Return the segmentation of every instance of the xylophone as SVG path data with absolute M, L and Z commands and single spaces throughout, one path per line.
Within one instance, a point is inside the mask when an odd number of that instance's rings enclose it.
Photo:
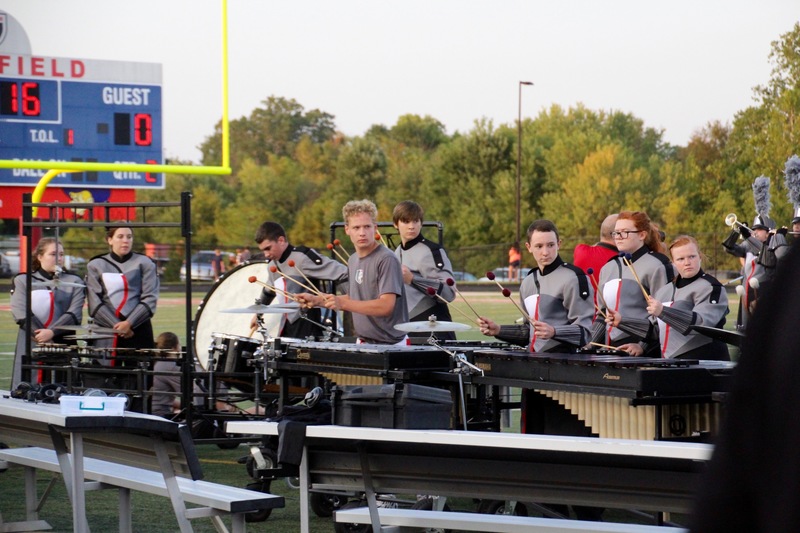
M 267 361 L 268 368 L 279 373 L 306 372 L 317 373 L 340 385 L 359 385 L 378 384 L 394 380 L 408 381 L 425 379 L 432 371 L 448 371 L 452 366 L 450 354 L 431 346 L 402 346 L 309 341 L 310 342 L 293 342 L 281 348 L 278 353 Z

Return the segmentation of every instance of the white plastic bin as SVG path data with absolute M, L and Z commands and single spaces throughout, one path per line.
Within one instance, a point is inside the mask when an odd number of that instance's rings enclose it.
M 126 398 L 122 397 L 94 396 L 75 396 L 65 395 L 60 397 L 61 414 L 70 415 L 87 415 L 94 414 L 108 416 L 116 416 L 123 415 L 126 401 Z

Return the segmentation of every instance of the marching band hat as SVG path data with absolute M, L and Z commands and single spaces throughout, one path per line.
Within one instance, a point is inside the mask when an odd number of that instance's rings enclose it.
M 794 217 L 791 222 L 791 224 L 793 224 L 800 223 L 800 207 L 796 206 L 795 205 L 794 213 Z
M 774 220 L 767 216 L 756 215 L 752 224 L 751 229 L 762 229 L 767 231 L 772 230 L 776 228 L 776 224 Z

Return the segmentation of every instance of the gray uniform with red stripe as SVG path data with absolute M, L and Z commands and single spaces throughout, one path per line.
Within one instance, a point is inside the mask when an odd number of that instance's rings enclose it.
M 520 298 L 523 309 L 534 319 L 547 323 L 555 328 L 555 337 L 547 339 L 535 338 L 534 331 L 529 322 L 519 326 L 502 326 L 498 339 L 517 344 L 525 343 L 532 352 L 548 352 L 572 350 L 587 343 L 594 313 L 593 291 L 587 275 L 581 269 L 563 261 L 558 256 L 555 261 L 542 270 L 535 268 L 525 277 L 520 286 Z
M 670 358 L 678 357 L 702 346 L 708 345 L 714 342 L 711 338 L 689 329 L 692 325 L 703 325 L 722 329 L 725 323 L 725 316 L 729 313 L 727 293 L 717 279 L 701 271 L 698 275 L 690 279 L 678 278 L 658 291 L 654 297 L 665 304 L 658 322 L 663 357 Z
M 147 324 L 156 311 L 159 289 L 159 282 L 155 264 L 148 256 L 133 252 L 124 257 L 120 257 L 113 253 L 106 254 L 92 258 L 87 265 L 86 285 L 89 316 L 93 318 L 95 324 L 104 327 L 111 327 L 123 320 L 129 321 L 134 330 Z M 153 347 L 153 338 L 138 338 L 135 330 L 133 338 L 126 345 L 141 347 Z M 120 346 L 114 343 L 115 339 L 95 341 L 95 346 L 102 347 Z
M 80 325 L 82 318 L 82 310 L 85 299 L 83 287 L 60 285 L 54 288 L 39 288 L 35 285 L 53 280 L 53 276 L 45 271 L 40 270 L 32 274 L 33 286 L 31 293 L 31 303 L 33 311 L 31 315 L 31 326 L 34 331 L 40 329 L 50 329 L 54 331 L 53 343 L 64 343 L 63 336 L 74 334 L 74 331 L 56 329 L 57 326 Z M 25 350 L 26 338 L 25 326 L 26 318 L 26 292 L 27 282 L 25 273 L 20 273 L 13 279 L 14 286 L 11 298 L 11 310 L 14 320 L 20 327 L 17 340 L 13 367 L 11 388 L 15 387 L 21 379 L 21 357 Z M 77 276 L 65 272 L 59 275 L 59 281 L 82 284 L 82 280 Z M 37 343 L 32 341 L 31 347 L 36 347 Z
M 631 256 L 631 262 L 636 274 L 627 266 L 621 257 L 612 258 L 601 270 L 599 278 L 599 286 L 602 298 L 598 297 L 598 302 L 601 307 L 608 307 L 620 313 L 623 319 L 646 320 L 649 325 L 649 315 L 646 308 L 647 303 L 640 287 L 636 280 L 636 275 L 649 295 L 653 295 L 675 277 L 674 269 L 668 258 L 663 254 L 650 250 L 647 246 L 643 246 Z M 616 346 L 632 342 L 643 342 L 642 347 L 646 352 L 658 349 L 658 344 L 649 326 L 634 334 L 618 328 L 608 328 L 602 315 L 598 315 L 593 328 L 593 341 Z M 657 354 L 647 353 L 652 356 Z

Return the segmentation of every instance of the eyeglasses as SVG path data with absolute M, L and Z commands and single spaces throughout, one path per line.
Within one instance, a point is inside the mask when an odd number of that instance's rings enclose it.
M 622 230 L 618 231 L 613 231 L 610 235 L 614 238 L 619 238 L 624 239 L 628 238 L 629 234 L 633 233 L 637 233 L 641 231 L 639 230 Z

